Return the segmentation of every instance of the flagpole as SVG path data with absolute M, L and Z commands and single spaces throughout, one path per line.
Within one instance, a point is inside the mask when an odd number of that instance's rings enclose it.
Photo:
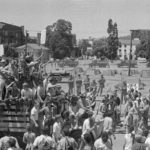
M 131 34 L 130 43 L 130 49 L 129 58 L 129 62 L 128 75 L 129 77 L 131 74 L 131 57 L 132 45 L 132 30 L 130 30 Z

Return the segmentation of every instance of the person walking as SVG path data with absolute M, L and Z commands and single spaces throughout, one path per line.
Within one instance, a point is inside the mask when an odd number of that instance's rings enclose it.
M 105 79 L 103 75 L 101 75 L 101 77 L 99 81 L 98 80 L 99 85 L 98 92 L 97 92 L 99 96 L 100 93 L 100 97 L 102 95 L 104 87 L 105 87 Z

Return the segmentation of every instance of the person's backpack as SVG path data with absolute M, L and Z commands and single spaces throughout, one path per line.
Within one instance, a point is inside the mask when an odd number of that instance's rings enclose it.
M 43 138 L 38 147 L 40 149 L 45 150 L 49 150 L 50 149 L 50 145 L 48 141 L 47 142 L 47 138 Z
M 65 150 L 74 150 L 73 145 L 72 146 L 71 141 L 70 143 L 66 137 Z

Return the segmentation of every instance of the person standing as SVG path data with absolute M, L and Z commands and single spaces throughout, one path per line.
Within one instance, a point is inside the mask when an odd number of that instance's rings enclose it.
M 126 100 L 127 90 L 127 85 L 126 81 L 123 81 L 121 88 L 121 103 L 125 102 L 126 104 Z
M 48 136 L 49 134 L 52 135 L 52 131 L 54 120 L 53 112 L 55 108 L 55 106 L 50 102 L 48 103 L 47 104 L 47 105 L 42 108 L 39 112 L 39 113 L 44 115 L 43 120 L 40 120 L 43 122 L 40 122 L 40 127 L 42 127 L 40 128 L 45 127 L 49 129 L 49 133 Z
M 82 94 L 81 93 L 82 81 L 81 75 L 79 74 L 77 79 L 76 82 L 77 94 L 78 95 Z
M 31 114 L 30 118 L 31 122 L 30 120 L 31 128 L 34 132 L 36 135 L 36 137 L 39 133 L 39 127 L 38 129 L 39 126 L 38 121 L 39 117 L 38 119 L 39 111 L 39 103 L 37 102 L 35 102 L 34 106 L 31 110 Z
M 85 91 L 85 92 L 89 89 L 90 85 L 90 80 L 89 75 L 86 75 L 86 77 L 84 81 Z
M 68 91 L 71 96 L 73 94 L 74 82 L 73 77 L 74 76 L 70 75 L 69 81 L 68 85 L 69 83 L 69 91 Z
M 101 75 L 101 77 L 99 81 L 98 80 L 99 85 L 98 92 L 97 92 L 99 96 L 99 92 L 101 97 L 101 95 L 102 95 L 104 87 L 105 87 L 105 79 L 103 75 Z
M 35 133 L 33 133 L 30 126 L 27 126 L 27 132 L 24 133 L 23 137 L 23 141 L 26 145 L 26 146 L 25 150 L 32 150 L 33 146 L 33 142 L 34 142 L 36 135 L 35 137 Z
M 141 113 L 144 120 L 143 119 L 144 123 L 145 128 L 148 128 L 148 123 L 149 109 L 149 101 L 144 97 L 143 99 L 144 107 L 141 109 L 140 110 Z
M 96 79 L 94 79 L 91 84 L 90 86 L 92 90 L 93 88 L 93 94 L 95 97 L 97 90 L 97 84 L 95 80 Z
M 6 85 L 5 80 L 3 76 L 0 76 L 0 100 L 4 100 L 5 96 L 6 96 Z
M 54 140 L 56 143 L 60 140 L 61 136 L 61 122 L 60 121 L 61 117 L 62 116 L 58 115 L 56 116 L 55 117 L 55 123 L 53 125 L 53 136 Z
M 20 103 L 22 104 L 24 108 L 22 109 L 26 109 L 24 111 L 26 112 L 31 110 L 32 103 L 33 101 L 32 102 L 33 98 L 33 92 L 31 88 L 30 89 L 28 83 L 24 83 L 23 85 L 23 89 L 21 91 L 21 99 Z

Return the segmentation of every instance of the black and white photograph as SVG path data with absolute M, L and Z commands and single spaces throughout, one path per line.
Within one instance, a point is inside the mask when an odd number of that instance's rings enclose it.
M 150 150 L 150 0 L 0 0 L 0 150 Z

